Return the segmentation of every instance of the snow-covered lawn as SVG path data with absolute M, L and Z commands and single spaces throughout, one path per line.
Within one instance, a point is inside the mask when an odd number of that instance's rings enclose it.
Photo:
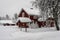
M 15 26 L 16 27 L 10 26 L 0 26 L 0 40 L 7 40 L 11 39 L 12 35 L 10 34 L 18 31 L 19 31 L 17 27 Z
M 60 31 L 56 31 L 55 27 L 49 28 L 40 28 L 34 29 L 28 28 L 27 30 L 29 31 L 25 32 L 23 31 L 25 31 L 23 27 L 22 31 L 19 30 L 21 29 L 16 26 L 0 26 L 0 40 L 60 40 Z
M 15 38 L 13 39 L 18 40 L 60 40 L 60 30 L 59 32 L 55 31 L 56 32 L 44 32 L 34 33 L 30 33 L 18 32 L 13 35 L 17 35 L 13 37 Z M 20 34 L 20 35 L 19 36 L 19 34 Z

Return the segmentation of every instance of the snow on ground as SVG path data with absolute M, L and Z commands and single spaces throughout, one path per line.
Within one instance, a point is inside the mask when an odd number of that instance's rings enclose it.
M 0 26 L 0 40 L 7 40 L 11 39 L 11 33 L 13 33 L 17 31 L 19 31 L 17 27 L 15 26 L 16 27 L 10 26 Z
M 21 32 L 17 32 L 17 33 L 15 33 L 16 36 L 14 36 L 14 40 L 60 40 L 60 31 L 55 31 L 55 32 L 39 32 L 39 33 L 21 33 Z M 19 35 L 20 33 L 23 35 Z M 18 37 L 17 34 L 18 34 Z M 19 34 L 18 33 L 19 33 Z
M 28 28 L 27 30 L 29 31 L 25 32 L 24 33 L 25 29 L 23 27 L 21 32 L 20 30 L 21 29 L 16 26 L 0 26 L 0 40 L 59 40 L 60 38 L 60 31 L 56 31 L 56 28 L 54 27 L 50 28 L 46 27 L 48 28 L 40 28 L 34 29 Z

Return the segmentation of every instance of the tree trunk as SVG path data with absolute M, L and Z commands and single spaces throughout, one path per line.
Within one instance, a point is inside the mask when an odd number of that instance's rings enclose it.
M 57 14 L 53 15 L 55 21 L 56 29 L 59 30 L 58 19 L 57 15 L 56 17 L 55 15 Z
M 57 18 L 55 21 L 56 28 L 59 32 L 59 28 Z
M 53 16 L 55 21 L 56 29 L 59 31 L 58 19 L 58 15 L 56 10 L 55 12 L 56 8 L 53 8 Z

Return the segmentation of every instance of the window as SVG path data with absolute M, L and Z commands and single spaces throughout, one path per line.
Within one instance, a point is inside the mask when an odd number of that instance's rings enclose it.
M 32 17 L 35 19 L 37 19 L 37 16 Z
M 22 14 L 22 17 L 24 17 L 24 11 Z

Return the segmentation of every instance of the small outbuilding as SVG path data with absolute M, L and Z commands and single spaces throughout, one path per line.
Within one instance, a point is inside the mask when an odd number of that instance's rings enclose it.
M 55 21 L 54 18 L 50 17 L 46 20 L 47 22 L 47 26 L 52 27 L 56 26 L 55 25 Z
M 38 21 L 39 28 L 42 27 L 46 26 L 46 18 L 44 21 L 43 18 L 39 18 Z

